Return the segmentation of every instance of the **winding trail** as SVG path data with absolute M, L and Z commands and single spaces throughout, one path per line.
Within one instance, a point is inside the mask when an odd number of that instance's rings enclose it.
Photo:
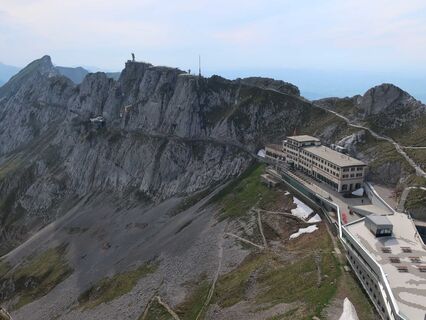
M 159 295 L 154 295 L 150 300 L 145 309 L 143 314 L 141 318 L 143 320 L 145 320 L 148 315 L 150 309 L 155 299 L 171 316 L 172 316 L 174 320 L 181 320 L 177 314 L 171 309 L 169 305 L 164 302 L 163 301 Z
M 397 211 L 400 212 L 404 212 L 405 208 L 405 203 L 407 198 L 410 191 L 416 189 L 426 191 L 426 187 L 419 187 L 411 186 L 413 187 L 408 187 L 404 189 L 397 207 Z
M 338 117 L 342 119 L 350 126 L 359 129 L 367 130 L 372 136 L 379 140 L 383 140 L 392 143 L 398 153 L 406 159 L 410 166 L 414 168 L 417 176 L 426 177 L 426 173 L 420 166 L 416 164 L 414 160 L 409 157 L 403 149 L 414 148 L 422 149 L 426 149 L 426 147 L 408 147 L 402 146 L 395 141 L 391 138 L 377 133 L 370 128 L 359 124 L 354 123 L 348 118 L 335 111 L 315 104 L 311 102 L 312 106 L 316 107 L 323 110 L 333 114 Z M 279 94 L 288 96 L 288 94 L 279 91 L 271 88 L 263 88 L 266 90 L 274 92 Z M 299 98 L 304 101 L 309 101 L 302 98 Z
M 374 137 L 379 140 L 383 140 L 392 143 L 398 153 L 404 157 L 407 161 L 415 170 L 418 176 L 426 177 L 426 173 L 420 166 L 416 164 L 414 160 L 409 157 L 403 149 L 413 148 L 417 148 L 426 149 L 426 147 L 408 147 L 402 146 L 395 141 L 391 138 L 377 133 L 370 128 L 365 126 L 353 123 L 350 119 L 342 115 L 335 111 L 313 104 L 315 106 L 321 109 L 329 112 L 344 120 L 349 126 L 360 129 L 366 130 Z
M 180 320 L 179 316 L 164 302 L 162 300 L 160 296 L 156 296 L 156 298 L 159 304 L 163 306 L 173 318 L 175 320 Z
M 267 248 L 268 246 L 266 238 L 263 231 L 263 228 L 261 220 L 260 211 L 258 210 L 256 210 L 258 223 L 258 227 L 261 235 L 264 246 L 264 248 Z
M 202 315 L 204 311 L 209 305 L 211 300 L 214 293 L 215 287 L 219 277 L 222 265 L 223 257 L 223 252 L 224 234 L 221 238 L 219 243 L 218 262 L 218 266 L 213 279 L 212 283 L 205 301 L 204 302 L 202 307 L 194 320 L 198 320 Z
M 243 238 L 239 236 L 232 233 L 226 233 L 224 234 L 235 238 L 241 241 L 256 247 L 257 248 L 261 250 L 262 250 L 266 249 L 264 247 L 253 242 L 249 240 Z

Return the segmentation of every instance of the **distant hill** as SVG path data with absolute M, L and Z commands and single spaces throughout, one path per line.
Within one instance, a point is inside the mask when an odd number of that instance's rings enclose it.
M 14 75 L 20 70 L 20 68 L 13 66 L 7 65 L 0 62 L 0 86 L 2 86 L 4 84 Z
M 65 76 L 77 84 L 80 84 L 88 73 L 89 73 L 89 71 L 81 67 L 74 67 L 76 68 L 71 67 L 57 66 L 55 67 L 61 75 Z

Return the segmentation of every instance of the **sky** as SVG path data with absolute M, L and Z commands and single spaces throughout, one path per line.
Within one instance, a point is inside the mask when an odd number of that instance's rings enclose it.
M 323 74 L 331 80 L 343 74 L 359 77 L 361 82 L 364 76 L 368 84 L 381 79 L 407 79 L 412 84 L 426 72 L 426 0 L 214 0 L 116 0 L 1 0 L 0 11 L 0 62 L 21 67 L 48 53 L 56 65 L 75 66 L 91 66 L 111 71 L 122 69 L 131 52 L 135 53 L 137 60 L 194 70 L 198 69 L 198 55 L 201 55 L 203 71 L 207 74 L 217 73 L 232 77 L 249 74 L 257 74 L 294 79 L 300 70 L 302 74 L 312 74 L 311 83 Z

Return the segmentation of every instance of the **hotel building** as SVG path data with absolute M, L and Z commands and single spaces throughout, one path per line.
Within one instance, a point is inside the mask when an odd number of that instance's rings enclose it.
M 365 163 L 361 161 L 322 145 L 320 139 L 307 135 L 300 135 L 296 136 L 289 136 L 283 141 L 282 146 L 274 145 L 270 145 L 266 146 L 266 157 L 272 158 L 286 163 L 327 184 L 339 192 L 346 192 L 353 191 L 361 187 L 365 177 L 367 167 Z

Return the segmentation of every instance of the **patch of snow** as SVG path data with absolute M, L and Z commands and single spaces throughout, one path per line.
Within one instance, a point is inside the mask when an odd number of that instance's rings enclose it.
M 312 233 L 317 230 L 318 230 L 318 227 L 316 225 L 312 225 L 305 228 L 299 228 L 298 232 L 290 235 L 290 239 L 294 239 L 305 233 L 308 234 L 308 233 Z
M 289 195 L 291 193 L 289 191 L 285 191 L 284 195 Z
M 258 156 L 264 158 L 265 158 L 266 154 L 265 149 L 260 149 L 257 153 Z
M 297 205 L 297 208 L 293 209 L 291 209 L 291 213 L 294 215 L 303 219 L 306 219 L 313 211 L 311 208 L 297 198 L 295 197 L 293 197 L 293 203 Z
M 361 197 L 362 195 L 363 197 L 364 191 L 364 187 L 363 189 L 362 187 L 352 192 L 353 195 Z
M 359 320 L 358 316 L 355 308 L 351 302 L 348 298 L 346 298 L 344 299 L 343 308 L 343 312 L 339 319 L 340 320 Z
M 316 213 L 313 217 L 308 220 L 308 223 L 317 223 L 322 221 L 321 217 L 317 214 Z

